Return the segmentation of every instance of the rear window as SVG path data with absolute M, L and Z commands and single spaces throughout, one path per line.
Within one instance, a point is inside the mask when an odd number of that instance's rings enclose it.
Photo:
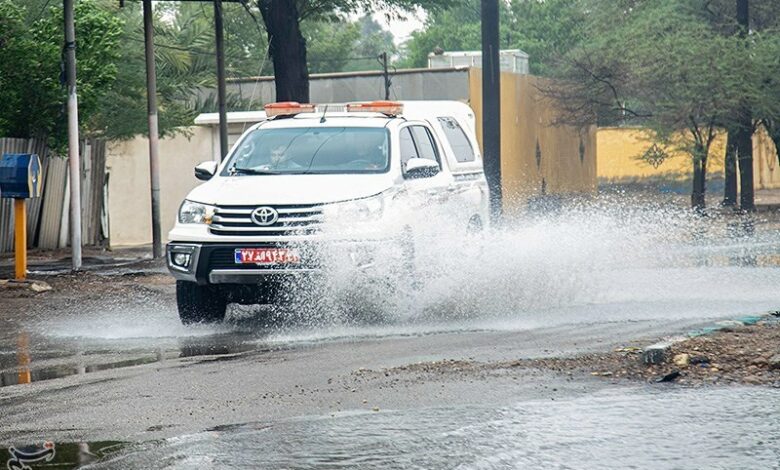
M 226 167 L 227 174 L 239 174 L 243 172 L 278 174 L 351 173 L 376 173 L 389 171 L 389 143 L 388 132 L 385 128 L 337 127 L 301 127 L 297 128 L 256 129 L 245 137 L 233 153 L 230 161 Z
M 468 138 L 462 128 L 454 118 L 450 117 L 439 117 L 438 119 L 444 131 L 445 136 L 450 144 L 457 161 L 462 163 L 475 161 L 475 152 Z

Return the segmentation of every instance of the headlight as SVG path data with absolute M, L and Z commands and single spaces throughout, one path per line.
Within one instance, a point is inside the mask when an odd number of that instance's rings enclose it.
M 324 209 L 324 213 L 326 221 L 334 221 L 342 223 L 361 222 L 375 221 L 381 218 L 384 210 L 385 202 L 382 194 L 372 197 L 340 203 L 326 205 Z
M 186 200 L 182 204 L 179 211 L 178 218 L 179 223 L 186 224 L 210 224 L 216 207 Z

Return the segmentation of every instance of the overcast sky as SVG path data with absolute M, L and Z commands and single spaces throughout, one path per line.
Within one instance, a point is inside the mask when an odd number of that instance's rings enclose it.
M 413 31 L 421 29 L 423 26 L 423 22 L 425 19 L 425 12 L 420 9 L 417 14 L 414 15 L 408 14 L 404 20 L 393 19 L 389 23 L 383 13 L 376 13 L 371 16 L 386 29 L 390 30 L 394 35 L 396 44 L 399 45 L 408 39 Z

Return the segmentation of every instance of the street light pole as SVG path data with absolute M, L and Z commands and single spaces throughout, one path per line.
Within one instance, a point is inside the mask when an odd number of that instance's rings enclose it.
M 154 54 L 153 33 L 153 21 L 151 0 L 143 0 L 143 14 L 146 63 L 147 97 L 149 140 L 150 174 L 153 252 L 153 258 L 162 258 L 162 242 L 160 218 L 160 189 L 159 166 L 158 143 L 159 139 L 158 118 L 156 99 L 156 72 Z
M 80 185 L 81 181 L 80 170 L 78 115 L 76 79 L 75 33 L 74 16 L 74 0 L 63 0 L 66 68 L 67 92 L 68 149 L 70 188 L 70 225 L 72 260 L 72 268 L 75 272 L 80 269 L 82 264 L 81 202 L 80 193 Z
M 490 192 L 491 220 L 497 222 L 501 219 L 502 207 L 501 162 L 500 149 L 501 145 L 500 124 L 500 73 L 499 50 L 499 0 L 482 0 L 481 5 L 482 63 L 482 134 L 485 172 Z

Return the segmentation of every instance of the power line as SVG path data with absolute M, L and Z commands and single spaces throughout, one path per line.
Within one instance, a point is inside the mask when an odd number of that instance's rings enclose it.
M 34 23 L 41 19 L 41 18 L 47 7 L 48 7 L 51 0 L 47 0 L 43 7 L 41 9 L 36 18 L 32 23 Z
M 210 56 L 214 56 L 215 52 L 204 51 L 202 50 L 171 45 L 156 43 L 152 44 L 157 47 L 175 50 L 197 54 Z M 126 38 L 136 42 L 144 43 L 144 40 L 137 38 L 131 37 Z
M 375 56 L 366 56 L 364 57 L 347 57 L 331 58 L 313 59 L 309 59 L 308 62 L 336 62 L 354 60 L 375 60 L 378 58 Z

